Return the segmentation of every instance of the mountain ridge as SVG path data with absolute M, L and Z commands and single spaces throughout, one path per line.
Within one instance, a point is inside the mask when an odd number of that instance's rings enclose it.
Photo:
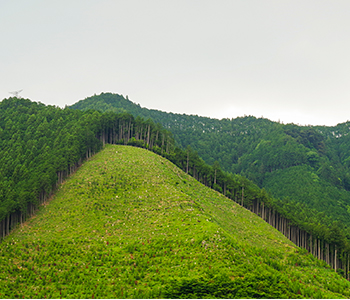
M 264 188 L 275 197 L 281 199 L 288 198 L 294 201 L 299 202 L 325 213 L 330 217 L 341 222 L 348 227 L 350 226 L 350 215 L 347 208 L 350 207 L 350 152 L 350 122 L 341 123 L 334 127 L 326 126 L 300 126 L 293 124 L 282 124 L 265 119 L 250 116 L 236 119 L 214 119 L 192 115 L 168 113 L 141 107 L 120 95 L 108 93 L 103 93 L 81 100 L 70 107 L 76 109 L 98 109 L 102 111 L 127 111 L 133 115 L 145 118 L 151 118 L 172 132 L 178 145 L 185 149 L 190 146 L 206 163 L 213 165 L 216 160 L 224 171 L 239 174 L 251 180 L 261 188 Z M 285 179 L 294 174 L 302 180 L 292 181 Z M 299 183 L 308 181 L 308 185 Z

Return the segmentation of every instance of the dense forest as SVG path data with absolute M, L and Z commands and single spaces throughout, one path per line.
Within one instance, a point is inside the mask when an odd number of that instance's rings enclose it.
M 172 132 L 176 142 L 183 150 L 190 146 L 208 164 L 213 165 L 216 160 L 223 170 L 235 174 L 239 174 L 251 180 L 261 188 L 264 188 L 276 198 L 287 201 L 299 202 L 310 208 L 324 213 L 334 221 L 339 221 L 347 227 L 350 225 L 350 122 L 340 124 L 334 127 L 318 126 L 300 126 L 293 124 L 283 124 L 260 118 L 249 116 L 232 119 L 225 119 L 219 120 L 191 115 L 168 113 L 156 110 L 144 108 L 117 94 L 103 93 L 78 102 L 70 107 L 81 110 L 94 109 L 102 111 L 128 112 L 135 116 L 151 119 L 162 124 L 164 128 Z
M 324 260 L 339 272 L 349 278 L 349 234 L 343 213 L 336 219 L 329 212 L 310 208 L 310 201 L 296 201 L 291 197 L 275 198 L 248 178 L 250 173 L 260 175 L 254 170 L 259 166 L 269 165 L 268 174 L 260 174 L 275 183 L 268 175 L 282 173 L 276 177 L 282 182 L 288 173 L 301 167 L 298 173 L 309 172 L 313 183 L 327 183 L 331 192 L 348 193 L 343 183 L 335 185 L 327 181 L 329 175 L 325 165 L 332 159 L 327 154 L 324 140 L 317 139 L 322 133 L 317 134 L 314 140 L 306 133 L 294 126 L 284 127 L 280 124 L 261 119 L 261 128 L 266 123 L 268 140 L 262 140 L 255 146 L 247 145 L 248 150 L 243 148 L 236 167 L 242 167 L 241 171 L 235 174 L 224 169 L 218 160 L 209 165 L 190 144 L 185 149 L 176 145 L 171 132 L 158 123 L 135 116 L 121 109 L 117 112 L 101 112 L 90 109 L 84 110 L 62 109 L 23 99 L 12 98 L 3 100 L 0 104 L 0 177 L 0 232 L 3 237 L 20 222 L 34 213 L 35 209 L 49 197 L 57 185 L 69 174 L 75 171 L 82 162 L 101 149 L 105 143 L 130 145 L 149 149 L 166 158 L 205 185 L 214 189 L 255 213 L 280 231 L 297 245 L 306 249 L 319 258 Z M 280 142 L 281 147 L 286 147 L 286 153 L 295 154 L 295 160 L 288 160 L 289 155 L 285 156 L 287 162 L 283 161 L 283 155 L 272 146 Z M 280 156 L 270 161 L 269 155 L 263 156 L 270 149 Z M 277 139 L 278 132 L 286 137 L 286 143 Z M 255 118 L 244 118 L 248 130 L 250 122 Z M 244 162 L 258 160 L 255 164 L 248 163 L 244 169 Z M 246 143 L 246 137 L 241 137 L 242 143 Z M 279 164 L 287 165 L 284 170 Z M 323 205 L 315 203 L 317 208 Z M 312 148 L 313 151 L 302 152 Z M 342 198 L 335 198 L 339 202 Z M 318 132 L 312 128 L 312 132 Z
M 131 114 L 101 113 L 93 110 L 84 112 L 67 108 L 63 109 L 53 106 L 48 106 L 25 99 L 9 98 L 0 102 L 0 237 L 4 237 L 18 223 L 22 223 L 27 217 L 32 215 L 38 206 L 46 201 L 51 195 L 56 186 L 61 183 L 65 177 L 75 171 L 84 159 L 88 158 L 101 149 L 107 143 L 127 144 L 151 148 L 160 153 L 172 151 L 174 143 L 171 133 L 165 130 L 159 125 L 150 120 L 146 121 L 139 117 L 135 119 Z

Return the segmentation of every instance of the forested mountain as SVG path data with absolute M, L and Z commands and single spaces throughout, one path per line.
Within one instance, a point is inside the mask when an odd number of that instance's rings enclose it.
M 33 215 L 35 209 L 49 198 L 56 187 L 68 175 L 76 170 L 83 160 L 90 157 L 102 148 L 105 143 L 114 143 L 127 144 L 146 147 L 162 154 L 173 151 L 174 143 L 171 133 L 165 130 L 158 124 L 138 118 L 126 113 L 118 114 L 111 112 L 103 114 L 97 111 L 80 111 L 67 108 L 63 109 L 34 102 L 27 99 L 9 98 L 0 102 L 0 237 L 8 235 L 11 229 L 15 227 L 18 222 L 22 223 L 27 217 Z
M 213 165 L 216 160 L 223 170 L 245 176 L 259 186 L 264 188 L 276 198 L 298 202 L 322 212 L 334 220 L 338 221 L 350 227 L 350 122 L 339 124 L 335 127 L 317 126 L 300 126 L 293 124 L 282 124 L 265 119 L 250 116 L 233 119 L 224 119 L 220 120 L 190 115 L 169 113 L 145 108 L 133 103 L 119 94 L 103 93 L 78 102 L 70 107 L 81 110 L 96 109 L 102 111 L 129 112 L 135 116 L 141 116 L 146 119 L 150 118 L 159 123 L 172 132 L 178 145 L 185 149 L 189 146 L 194 151 L 207 163 Z
M 191 146 L 183 149 L 176 146 L 171 132 L 158 123 L 131 114 L 122 109 L 117 112 L 100 112 L 91 109 L 83 110 L 64 109 L 33 102 L 27 99 L 9 98 L 0 102 L 0 237 L 4 238 L 17 224 L 21 223 L 51 197 L 52 193 L 65 177 L 75 171 L 82 162 L 104 147 L 105 143 L 129 145 L 145 148 L 165 157 L 201 183 L 219 192 L 255 213 L 286 236 L 298 246 L 306 249 L 318 258 L 323 260 L 338 272 L 349 278 L 350 246 L 349 239 L 350 233 L 347 227 L 347 182 L 346 178 L 348 155 L 346 146 L 347 140 L 346 128 L 340 127 L 334 131 L 324 128 L 301 128 L 295 125 L 283 125 L 262 119 L 258 120 L 252 117 L 224 121 L 236 128 L 233 132 L 226 129 L 225 134 L 231 136 L 228 142 L 236 141 L 241 148 L 240 154 L 235 165 L 240 174 L 234 174 L 223 170 L 218 161 L 209 166 Z M 261 185 L 268 183 L 270 190 L 276 189 L 275 194 L 281 193 L 280 199 L 274 198 L 240 173 L 247 176 Z M 202 130 L 202 137 L 215 137 L 220 145 L 220 131 Z M 297 197 L 306 191 L 306 201 L 294 201 L 292 196 Z M 301 186 L 292 194 L 292 186 L 297 184 Z M 313 197 L 319 197 L 320 201 L 311 201 Z M 221 121 L 207 119 L 214 124 Z M 336 177 L 339 170 L 343 178 Z M 200 141 L 200 133 L 194 140 Z M 107 93 L 107 98 L 116 96 Z M 182 118 L 193 118 L 184 114 Z M 189 140 L 191 131 L 187 128 Z M 289 193 L 290 198 L 286 197 L 284 193 Z M 278 184 L 283 184 L 284 191 Z
M 87 161 L 59 187 L 54 196 L 47 205 L 41 207 L 36 216 L 18 228 L 0 244 L 0 298 L 18 299 L 23 298 L 69 298 L 110 298 L 212 298 L 267 299 L 297 298 L 350 298 L 350 283 L 336 273 L 323 261 L 319 260 L 293 244 L 284 236 L 256 215 L 224 196 L 205 186 L 164 158 L 144 149 L 121 145 L 106 145 L 102 150 Z M 246 181 L 247 194 L 250 198 L 253 194 Z

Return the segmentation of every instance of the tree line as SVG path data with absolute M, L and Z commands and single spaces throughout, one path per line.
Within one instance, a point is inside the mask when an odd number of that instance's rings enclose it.
M 173 135 L 151 120 L 145 120 L 139 117 L 135 118 L 127 113 L 102 113 L 91 110 L 84 112 L 67 108 L 63 109 L 53 106 L 48 106 L 25 99 L 10 98 L 3 100 L 0 104 L 0 238 L 6 236 L 19 223 L 23 223 L 28 217 L 32 216 L 38 207 L 50 198 L 57 185 L 62 183 L 65 178 L 76 170 L 83 161 L 101 149 L 105 143 L 113 143 L 134 145 L 152 149 L 160 154 L 172 151 L 174 144 Z
M 224 171 L 244 176 L 271 193 L 274 198 L 294 200 L 326 214 L 335 221 L 339 221 L 346 226 L 350 227 L 350 216 L 348 208 L 350 204 L 350 122 L 331 127 L 323 126 L 302 126 L 294 124 L 285 124 L 251 116 L 246 116 L 233 119 L 227 118 L 220 120 L 193 115 L 170 113 L 142 107 L 121 95 L 109 93 L 101 93 L 75 103 L 72 108 L 81 110 L 92 109 L 103 111 L 128 112 L 135 116 L 140 116 L 146 119 L 150 118 L 159 123 L 166 129 L 172 132 L 177 146 L 185 150 L 188 145 L 209 165 L 213 165 L 216 160 Z
M 299 247 L 304 248 L 319 259 L 323 260 L 339 273 L 350 280 L 350 247 L 348 231 L 341 222 L 332 220 L 326 214 L 310 208 L 305 204 L 287 199 L 282 200 L 276 199 L 269 194 L 265 189 L 261 189 L 251 181 L 241 175 L 229 173 L 222 170 L 217 160 L 212 166 L 208 165 L 199 157 L 197 152 L 188 147 L 185 151 L 177 148 L 175 152 L 168 155 L 168 158 L 183 170 L 205 185 L 216 190 L 259 216 L 272 226 L 278 230 Z
M 34 102 L 24 99 L 11 98 L 3 100 L 0 105 L 0 236 L 4 237 L 19 223 L 24 222 L 26 218 L 34 214 L 35 210 L 51 196 L 56 187 L 85 160 L 101 149 L 105 143 L 130 145 L 149 149 L 167 158 L 187 173 L 205 185 L 216 190 L 260 216 L 271 225 L 275 227 L 298 246 L 305 248 L 319 258 L 324 260 L 341 273 L 349 277 L 349 255 L 350 251 L 347 232 L 341 223 L 335 222 L 324 213 L 311 209 L 305 204 L 286 199 L 277 201 L 268 193 L 243 176 L 224 171 L 217 160 L 210 166 L 190 147 L 183 149 L 177 146 L 171 133 L 159 124 L 124 112 L 120 113 L 109 112 L 103 113 L 93 110 L 80 111 L 67 108 L 63 109 Z

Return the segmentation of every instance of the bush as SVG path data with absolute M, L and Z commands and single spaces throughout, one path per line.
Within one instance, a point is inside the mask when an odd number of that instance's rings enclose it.
M 291 297 L 296 298 L 297 296 L 286 289 L 284 282 L 279 274 L 267 274 L 249 274 L 243 278 L 239 277 L 235 278 L 227 275 L 219 275 L 212 278 L 206 278 L 202 277 L 196 278 L 183 278 L 174 281 L 166 287 L 164 296 L 167 298 L 256 298 L 287 298 Z

